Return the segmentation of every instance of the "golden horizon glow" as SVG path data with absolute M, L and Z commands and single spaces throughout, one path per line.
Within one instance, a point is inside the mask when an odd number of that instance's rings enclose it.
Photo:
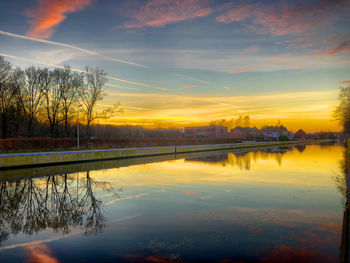
M 260 128 L 266 125 L 276 125 L 279 121 L 290 130 L 295 132 L 299 129 L 303 129 L 307 132 L 330 131 L 340 131 L 341 127 L 332 115 L 337 103 L 337 91 L 315 91 L 313 92 L 298 92 L 236 96 L 181 95 L 171 94 L 145 93 L 137 93 L 109 92 L 104 101 L 98 106 L 103 107 L 119 102 L 125 106 L 124 113 L 109 120 L 102 120 L 98 123 L 104 124 L 119 125 L 130 125 L 141 126 L 147 128 L 182 128 L 189 126 L 207 125 L 212 121 L 223 119 L 229 120 L 238 118 L 240 116 L 250 115 L 251 125 Z

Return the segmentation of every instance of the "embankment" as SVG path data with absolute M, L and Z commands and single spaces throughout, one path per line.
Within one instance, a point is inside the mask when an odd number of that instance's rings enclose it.
M 313 143 L 327 142 L 329 140 L 319 140 L 317 141 L 295 141 L 273 142 L 250 142 L 227 144 L 194 145 L 182 146 L 151 147 L 143 148 L 126 148 L 118 149 L 96 150 L 71 151 L 53 152 L 29 153 L 7 154 L 0 154 L 0 169 L 10 169 L 29 166 L 41 166 L 62 164 L 69 163 L 88 162 L 92 161 L 118 159 L 166 155 L 170 155 L 206 151 L 249 148 L 272 146 L 280 146 Z

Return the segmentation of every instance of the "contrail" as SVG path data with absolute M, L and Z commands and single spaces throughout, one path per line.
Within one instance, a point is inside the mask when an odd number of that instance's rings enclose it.
M 11 37 L 19 38 L 47 44 L 66 47 L 73 49 L 92 55 L 98 56 L 106 60 L 110 60 L 115 62 L 127 64 L 132 65 L 138 67 L 148 68 L 148 66 L 147 66 L 132 62 L 111 57 L 106 56 L 94 51 L 89 50 L 75 46 L 59 42 L 57 42 L 41 39 L 26 36 L 18 34 L 16 34 L 0 30 L 0 34 L 5 35 Z
M 105 86 L 114 87 L 123 89 L 136 90 L 142 90 L 142 89 L 130 87 L 128 87 L 116 84 L 106 83 Z
M 0 53 L 0 56 L 21 60 L 34 63 L 45 65 L 50 67 L 54 67 L 64 69 L 69 69 L 73 71 L 84 73 L 89 73 L 86 71 L 82 70 L 73 68 L 69 68 L 62 66 L 44 62 L 30 59 L 19 57 L 2 53 Z M 154 88 L 153 86 L 143 83 L 136 82 L 122 79 L 106 75 L 105 77 L 109 79 L 114 80 L 121 82 L 147 87 Z

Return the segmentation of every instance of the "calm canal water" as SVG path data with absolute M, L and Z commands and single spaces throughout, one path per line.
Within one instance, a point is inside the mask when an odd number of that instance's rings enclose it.
M 140 164 L 121 167 L 116 161 L 109 161 L 108 168 L 96 169 L 107 165 L 94 163 L 96 170 L 87 171 L 90 167 L 82 165 L 69 166 L 69 173 L 28 179 L 33 175 L 43 175 L 50 172 L 49 168 L 35 168 L 22 171 L 27 179 L 6 181 L 0 182 L 0 262 L 47 262 L 51 263 L 64 262 L 256 262 L 268 263 L 285 262 L 339 262 L 345 199 L 344 148 L 336 145 L 310 145 L 282 148 L 271 148 L 248 152 L 209 152 L 180 156 L 176 159 L 166 161 L 164 157 L 149 159 Z

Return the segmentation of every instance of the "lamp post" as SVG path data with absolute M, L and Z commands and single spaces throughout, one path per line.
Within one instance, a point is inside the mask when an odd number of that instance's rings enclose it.
M 77 149 L 79 149 L 80 145 L 80 141 L 79 126 L 79 110 L 82 106 L 83 105 L 78 105 L 77 118 Z

